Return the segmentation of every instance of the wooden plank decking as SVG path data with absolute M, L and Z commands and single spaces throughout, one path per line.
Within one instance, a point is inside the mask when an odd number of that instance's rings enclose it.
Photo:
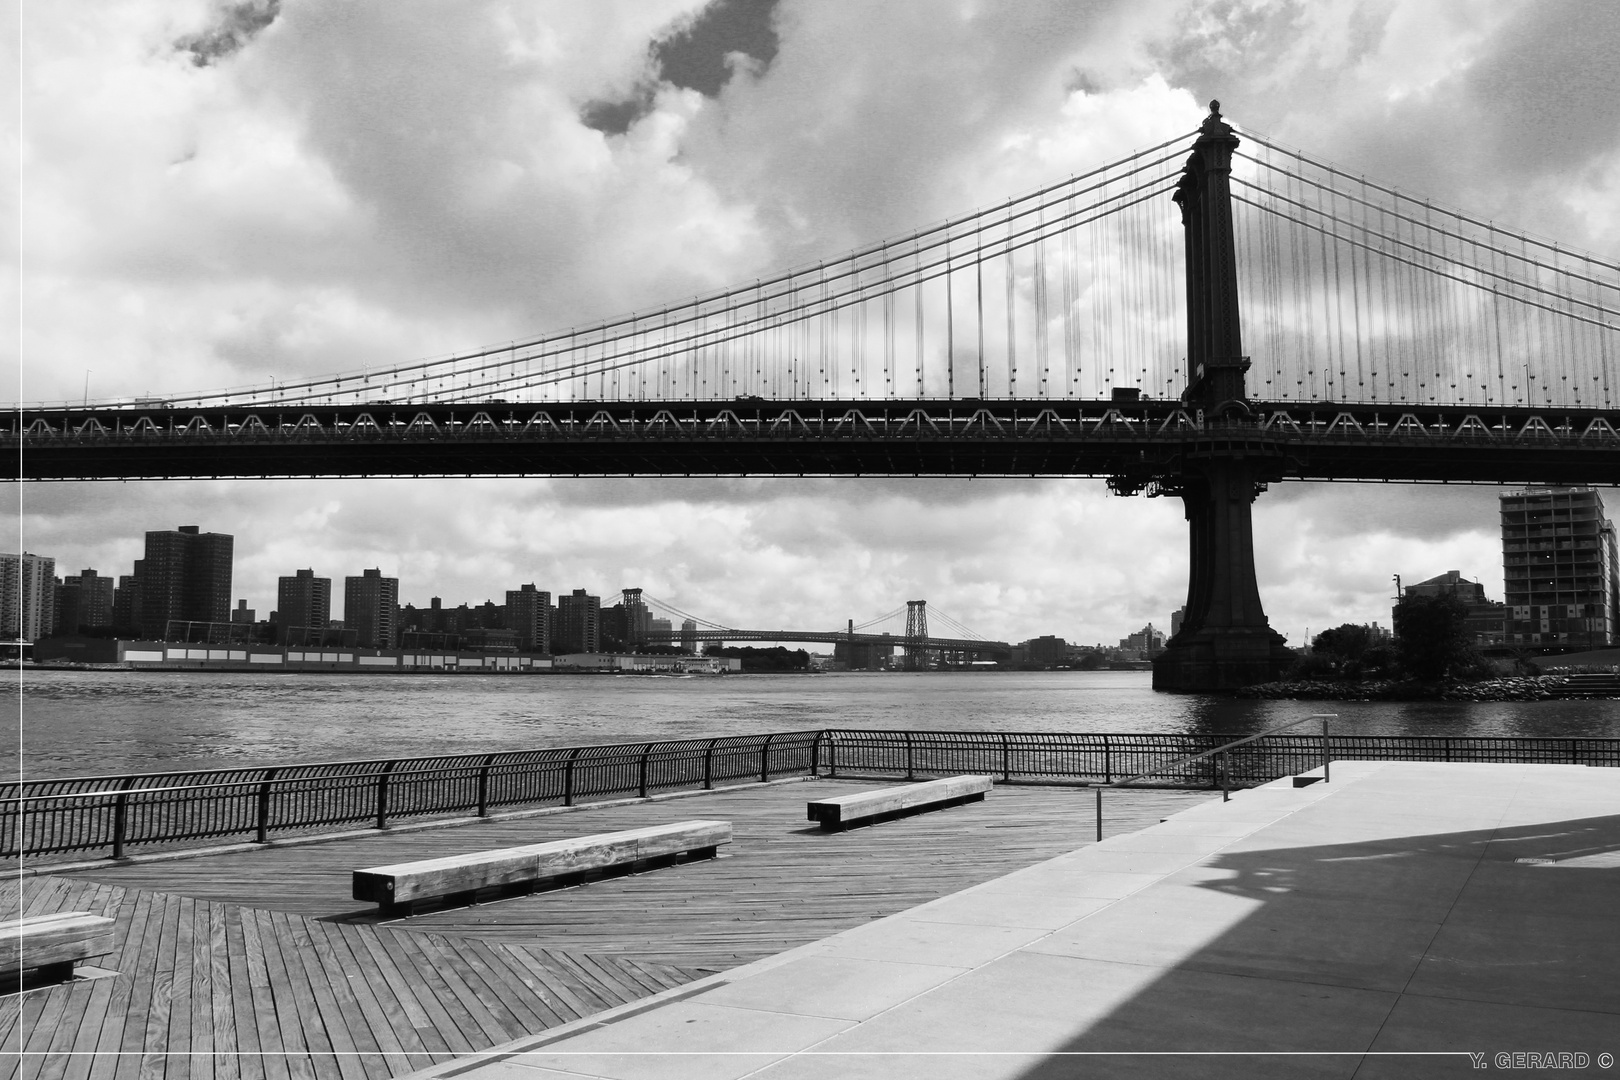
M 979 803 L 848 833 L 828 834 L 803 822 L 805 801 L 860 789 L 858 784 L 821 780 L 539 817 L 163 862 L 138 863 L 0 882 L 0 914 L 84 909 L 117 921 L 117 951 L 96 965 L 119 973 L 0 999 L 0 1075 L 53 1080 L 377 1080 L 519 1037 L 896 912 L 1082 845 L 1093 837 L 1090 792 L 1061 788 L 1001 787 Z M 733 821 L 735 841 L 726 857 L 386 923 L 349 897 L 350 870 L 376 863 L 637 827 L 696 814 Z M 1142 827 L 1209 795 L 1197 792 L 1108 792 L 1108 833 Z
M 0 998 L 0 1050 L 7 1076 L 83 1080 L 243 1078 L 379 1080 L 540 1030 L 689 981 L 699 973 L 620 957 L 600 957 L 337 923 L 189 897 L 104 885 L 83 878 L 45 877 L 23 882 L 23 913 L 91 909 L 118 922 L 116 951 L 100 963 L 120 973 Z M 16 912 L 17 882 L 7 882 L 11 910 Z

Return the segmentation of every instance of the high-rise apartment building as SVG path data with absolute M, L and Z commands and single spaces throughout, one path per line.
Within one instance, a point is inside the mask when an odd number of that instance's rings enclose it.
M 278 581 L 276 619 L 278 640 L 283 643 L 319 643 L 330 622 L 332 582 L 330 578 L 316 576 L 311 568 L 296 571 L 293 576 L 279 576 Z
M 681 626 L 680 645 L 683 651 L 689 653 L 697 653 L 697 625 L 695 621 L 689 618 L 684 620 Z
M 112 617 L 112 625 L 122 633 L 139 633 L 141 606 L 141 591 L 139 581 L 144 569 L 144 560 L 135 560 L 131 575 L 119 575 L 115 590 Z
M 546 653 L 550 651 L 551 637 L 550 617 L 551 597 L 549 591 L 537 590 L 534 584 L 530 583 L 506 592 L 506 614 L 507 628 L 515 631 L 518 650 Z
M 7 641 L 34 641 L 51 635 L 55 628 L 55 559 L 26 553 L 20 554 L 0 554 L 0 631 Z
M 1500 495 L 1505 600 L 1508 610 L 1507 641 L 1601 647 L 1615 642 L 1617 609 L 1620 605 L 1620 569 L 1617 565 L 1616 534 L 1596 490 L 1583 487 L 1536 487 Z
M 234 539 L 230 534 L 201 533 L 198 526 L 183 526 L 174 531 L 152 531 L 145 533 L 145 557 L 139 564 L 140 607 L 136 617 L 143 637 L 164 639 L 170 621 L 225 623 L 229 620 Z
M 597 652 L 600 648 L 600 598 L 586 593 L 584 589 L 574 589 L 571 594 L 558 596 L 558 621 L 553 633 L 555 643 L 584 652 Z
M 58 634 L 76 634 L 81 628 L 96 629 L 112 625 L 115 584 L 112 578 L 99 576 L 94 569 L 87 569 L 75 576 L 65 577 L 55 588 L 55 627 Z
M 398 578 L 383 577 L 379 569 L 366 569 L 360 577 L 351 576 L 345 577 L 344 629 L 357 632 L 356 646 L 366 648 L 393 648 L 398 642 L 399 608 L 398 601 L 399 591 Z

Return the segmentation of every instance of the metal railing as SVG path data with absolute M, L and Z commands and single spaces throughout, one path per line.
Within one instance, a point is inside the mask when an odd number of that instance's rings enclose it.
M 212 772 L 71 778 L 0 785 L 0 858 L 91 850 L 122 858 L 129 845 L 230 837 L 266 842 L 273 834 L 328 826 L 367 825 L 383 828 L 399 820 L 462 813 L 484 816 L 501 807 L 571 805 L 585 799 L 648 794 L 685 788 L 706 789 L 725 781 L 770 779 L 813 772 L 819 732 L 807 731 L 666 742 L 575 747 L 440 758 L 356 761 Z
M 1152 734 L 943 732 L 831 729 L 820 732 L 820 773 L 837 778 L 867 775 L 922 777 L 967 773 L 989 773 L 1004 781 L 1063 780 L 1105 785 L 1152 769 L 1163 785 L 1218 789 L 1222 775 L 1215 761 L 1204 755 L 1234 740 L 1218 734 Z M 1329 738 L 1332 756 L 1342 759 L 1409 761 L 1574 764 L 1620 766 L 1620 738 L 1596 737 L 1343 735 L 1335 732 Z M 1321 735 L 1261 733 L 1228 750 L 1225 774 L 1232 788 L 1252 786 L 1311 769 L 1321 760 Z
M 1268 729 L 1262 732 L 1227 742 L 1213 749 L 1182 756 L 1153 768 L 1095 788 L 1096 841 L 1103 840 L 1103 793 L 1105 787 L 1122 788 L 1148 777 L 1158 775 L 1198 761 L 1208 760 L 1212 762 L 1219 777 L 1223 802 L 1229 801 L 1231 786 L 1229 756 L 1236 748 L 1254 743 L 1313 720 L 1320 721 L 1319 753 L 1324 782 L 1329 782 L 1331 761 L 1329 721 L 1337 718 L 1337 714 L 1313 714 Z
M 1227 789 L 1252 786 L 1308 770 L 1329 754 L 1340 758 L 1411 761 L 1558 763 L 1620 766 L 1620 738 L 1299 735 L 1264 732 L 1233 741 L 1214 735 L 880 731 L 831 729 L 661 742 L 573 747 L 429 758 L 337 762 L 204 772 L 103 776 L 0 783 L 0 858 L 93 851 L 121 858 L 131 846 L 227 838 L 266 842 L 278 834 L 346 825 L 384 827 L 403 820 L 462 814 L 485 816 L 500 808 L 573 804 L 585 800 L 714 787 L 718 783 L 812 775 L 844 778 L 992 774 L 1002 782 L 1060 782 L 1105 785 L 1152 776 L 1158 786 Z

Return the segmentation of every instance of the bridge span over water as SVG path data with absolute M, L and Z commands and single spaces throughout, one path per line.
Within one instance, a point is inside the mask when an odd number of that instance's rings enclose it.
M 1189 523 L 1189 581 L 1184 623 L 1155 663 L 1156 687 L 1218 691 L 1273 677 L 1293 658 L 1266 619 L 1255 576 L 1251 504 L 1270 484 L 1290 480 L 1545 484 L 1620 484 L 1620 265 L 1396 189 L 1225 123 L 1214 103 L 1199 130 L 990 207 L 804 267 L 602 322 L 376 370 L 139 400 L 21 405 L 10 411 L 8 436 L 24 480 L 349 476 L 1027 476 L 1104 478 L 1116 493 L 1180 497 Z
M 987 658 L 1006 658 L 1012 651 L 1011 643 L 979 639 L 899 636 L 887 633 L 783 630 L 745 630 L 720 628 L 695 630 L 645 631 L 645 641 L 649 644 L 679 644 L 689 640 L 698 644 L 740 642 L 787 642 L 900 648 L 911 654 L 948 653 Z
M 25 479 L 190 479 L 244 477 L 489 476 L 993 476 L 1118 478 L 1115 487 L 1132 493 L 1201 459 L 1238 455 L 1263 463 L 1273 479 L 1433 482 L 1606 484 L 1620 480 L 1620 415 L 1605 408 L 1311 403 L 1251 400 L 1218 416 L 1180 401 L 918 400 L 914 401 L 584 402 L 536 407 L 487 402 L 401 408 L 385 402 L 325 407 L 23 409 L 11 417 L 10 435 L 22 443 Z

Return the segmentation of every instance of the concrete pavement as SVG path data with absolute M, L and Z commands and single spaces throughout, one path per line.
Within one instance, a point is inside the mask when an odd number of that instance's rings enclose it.
M 1289 779 L 1180 812 L 1157 826 L 1106 840 L 910 910 L 655 997 L 419 1074 L 480 1080 L 692 1078 L 1006 1078 L 1220 1076 L 1418 1077 L 1556 1067 L 1606 1071 L 1603 1055 L 1620 1056 L 1620 771 L 1574 766 L 1333 762 L 1332 781 L 1296 789 Z

